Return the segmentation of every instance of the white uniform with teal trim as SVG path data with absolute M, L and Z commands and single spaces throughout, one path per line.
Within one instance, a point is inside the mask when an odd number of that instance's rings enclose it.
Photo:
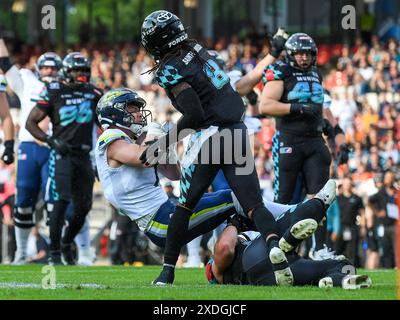
M 107 158 L 107 148 L 110 143 L 118 139 L 123 139 L 129 143 L 135 143 L 124 132 L 118 129 L 107 129 L 98 139 L 95 150 L 95 156 L 98 173 L 104 192 L 105 197 L 115 208 L 119 209 L 120 213 L 127 215 L 133 220 L 137 220 L 147 215 L 156 213 L 160 206 L 169 199 L 166 194 L 159 185 L 155 186 L 156 178 L 155 170 L 152 168 L 148 168 L 123 165 L 117 168 L 113 168 L 108 165 Z
M 20 100 L 21 106 L 21 112 L 20 119 L 21 127 L 19 133 L 19 142 L 32 142 L 36 139 L 26 130 L 25 125 L 27 118 L 31 111 L 35 106 L 40 97 L 40 93 L 45 89 L 45 84 L 36 77 L 34 73 L 30 70 L 25 68 L 19 70 L 15 65 L 7 71 L 6 76 L 7 81 L 10 87 L 16 94 Z M 51 130 L 46 133 L 51 134 Z

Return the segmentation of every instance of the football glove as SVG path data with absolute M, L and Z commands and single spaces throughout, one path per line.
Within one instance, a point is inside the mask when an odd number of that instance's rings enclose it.
M 306 104 L 300 103 L 292 103 L 290 107 L 290 113 L 296 115 L 304 115 L 313 117 L 317 117 L 322 111 L 322 104 L 310 103 Z
M 279 28 L 275 35 L 273 37 L 271 41 L 271 47 L 270 54 L 275 58 L 279 58 L 280 54 L 284 50 L 286 41 L 287 40 L 289 36 L 285 31 L 283 28 Z
M 51 149 L 55 150 L 58 155 L 64 156 L 68 154 L 70 150 L 69 149 L 68 145 L 65 142 L 58 138 L 54 138 L 50 136 L 46 136 L 45 142 L 49 145 Z
M 4 142 L 4 145 L 5 149 L 1 158 L 4 163 L 8 165 L 13 163 L 14 161 L 14 140 L 8 140 Z
M 339 149 L 338 153 L 337 154 L 337 159 L 338 165 L 344 164 L 348 162 L 349 158 L 349 154 L 351 150 L 347 144 L 342 144 Z

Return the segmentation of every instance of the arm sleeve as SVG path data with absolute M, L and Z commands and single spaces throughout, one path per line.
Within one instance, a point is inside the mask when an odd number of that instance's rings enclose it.
M 8 84 L 18 97 L 21 101 L 23 95 L 24 85 L 21 75 L 17 67 L 13 66 L 5 73 Z
M 204 112 L 199 98 L 196 92 L 191 88 L 186 88 L 176 96 L 176 102 L 179 106 L 182 111 L 183 115 L 179 120 L 177 124 L 177 129 L 178 135 L 181 130 L 189 128 L 195 130 L 201 127 L 204 121 Z

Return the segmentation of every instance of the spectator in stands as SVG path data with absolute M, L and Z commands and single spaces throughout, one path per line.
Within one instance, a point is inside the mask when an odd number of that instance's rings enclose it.
M 49 246 L 49 241 L 46 237 L 39 233 L 39 230 L 37 226 L 34 226 L 31 230 L 28 240 L 27 245 L 27 262 L 30 263 L 43 264 L 47 264 L 48 260 Z
M 336 197 L 340 213 L 340 231 L 337 238 L 335 249 L 337 254 L 344 254 L 356 267 L 360 265 L 358 254 L 359 244 L 359 227 L 357 223 L 364 215 L 364 206 L 361 198 L 354 193 L 354 186 L 351 177 L 346 177 L 342 183 L 342 193 Z
M 379 248 L 382 252 L 381 259 L 381 266 L 384 268 L 393 268 L 395 265 L 394 257 L 395 247 L 395 225 L 396 221 L 399 217 L 399 210 L 396 204 L 395 197 L 396 193 L 395 182 L 395 176 L 393 172 L 387 171 L 384 175 L 382 188 L 374 195 L 369 198 L 369 204 L 375 215 L 376 219 L 376 234 Z

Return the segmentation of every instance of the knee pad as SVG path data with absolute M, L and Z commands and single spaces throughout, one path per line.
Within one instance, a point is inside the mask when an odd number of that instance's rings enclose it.
M 35 220 L 33 207 L 17 207 L 17 205 L 14 209 L 13 218 L 15 225 L 16 226 L 20 228 L 25 229 L 33 227 L 35 224 Z

